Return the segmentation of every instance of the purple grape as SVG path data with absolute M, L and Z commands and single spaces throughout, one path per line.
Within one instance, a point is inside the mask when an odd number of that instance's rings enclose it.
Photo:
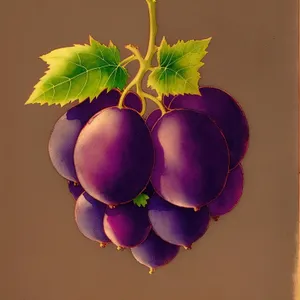
M 120 109 L 117 107 L 111 107 L 103 110 L 94 116 L 83 129 L 79 136 L 75 147 L 74 156 L 75 166 L 79 180 L 83 188 L 92 196 L 96 199 L 108 205 L 112 206 L 130 202 L 140 194 L 148 184 L 152 169 L 154 160 L 154 154 L 153 147 L 149 130 L 141 116 L 135 111 L 131 109 Z
M 187 249 L 191 248 L 192 244 L 202 237 L 206 232 L 209 225 L 210 217 L 208 208 L 205 206 L 196 212 L 190 208 L 184 208 L 176 206 L 166 201 L 156 194 L 148 201 L 149 218 L 155 233 L 164 240 L 174 245 L 182 246 Z
M 159 109 L 152 111 L 149 115 L 146 120 L 146 123 L 150 131 L 151 131 L 155 124 L 161 116 L 161 110 Z
M 239 201 L 241 197 L 243 192 L 244 178 L 242 166 L 239 164 L 236 168 L 230 171 L 227 180 L 226 185 L 222 192 L 218 197 L 208 204 L 208 208 L 211 216 L 215 219 L 218 219 L 219 216 L 226 214 L 232 210 L 236 206 Z
M 115 90 L 111 90 L 108 94 L 105 90 L 98 97 L 91 102 L 87 100 L 73 107 L 69 110 L 56 122 L 49 141 L 49 153 L 52 164 L 58 173 L 63 177 L 74 182 L 78 182 L 77 174 L 76 174 L 73 157 L 74 149 L 79 133 L 90 118 L 96 113 L 105 107 L 117 105 L 120 95 L 119 91 Z
M 131 91 L 125 96 L 124 103 L 125 107 L 134 109 L 135 110 L 140 113 L 142 110 L 142 103 L 138 95 L 135 93 Z
M 174 98 L 170 105 L 170 109 L 182 108 L 191 109 L 208 114 L 217 124 L 225 136 L 228 146 L 230 154 L 230 169 L 235 168 L 243 158 L 247 151 L 249 139 L 249 127 L 246 116 L 238 103 L 227 93 L 219 89 L 211 87 L 201 87 L 200 90 L 201 96 L 197 95 L 179 95 Z
M 168 108 L 170 104 L 172 101 L 176 96 L 170 94 L 169 96 L 164 96 L 163 99 L 163 103 L 166 108 Z
M 218 196 L 223 189 L 228 175 L 229 157 L 228 148 L 224 137 L 217 126 L 207 115 L 191 110 L 180 109 L 168 112 L 161 117 L 155 125 L 151 133 L 154 147 L 155 159 L 154 167 L 152 173 L 151 182 L 156 192 L 163 198 L 173 204 L 178 206 L 197 209 L 206 204 Z
M 166 265 L 173 261 L 178 254 L 179 253 L 180 247 L 169 243 L 163 240 L 152 230 L 145 241 L 136 247 L 131 249 L 131 251 L 135 259 L 141 264 L 145 265 L 150 269 L 149 273 L 151 274 L 158 268 Z
M 89 239 L 94 241 L 99 242 L 101 247 L 105 247 L 107 243 L 111 243 L 104 231 L 103 224 L 103 220 L 106 208 L 106 205 L 98 201 L 85 192 L 78 197 L 75 208 L 75 220 L 80 231 L 83 235 Z
M 126 204 L 120 205 L 114 208 L 107 208 L 104 217 L 104 230 L 106 234 L 109 238 L 116 246 L 124 248 L 131 248 L 136 246 L 143 242 L 147 237 L 151 229 L 151 225 L 148 216 L 148 212 L 147 208 L 137 206 L 131 202 Z
M 120 97 L 120 91 L 114 89 L 109 92 L 104 91 L 95 99 L 91 103 L 88 99 L 82 102 L 68 110 L 56 123 L 50 137 L 49 144 L 49 151 L 50 159 L 54 167 L 59 174 L 66 179 L 74 182 L 78 182 L 77 174 L 75 169 L 73 156 L 74 154 L 74 149 L 79 133 L 91 117 L 103 109 L 108 107 L 117 105 Z M 136 95 L 130 92 L 125 99 L 125 103 L 132 108 L 137 110 L 141 110 L 141 108 Z
M 69 181 L 68 184 L 69 191 L 72 195 L 75 200 L 77 200 L 80 195 L 84 192 L 84 190 L 80 184 L 77 184 L 73 182 Z

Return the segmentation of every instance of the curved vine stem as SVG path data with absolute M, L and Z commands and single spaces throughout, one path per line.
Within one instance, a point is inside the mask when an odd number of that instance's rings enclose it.
M 148 7 L 150 23 L 150 31 L 149 42 L 147 52 L 144 59 L 141 55 L 137 47 L 131 45 L 127 45 L 126 48 L 134 54 L 121 62 L 123 66 L 132 61 L 136 59 L 139 61 L 140 67 L 138 72 L 131 82 L 127 86 L 124 90 L 120 98 L 118 106 L 120 108 L 122 108 L 124 103 L 125 98 L 129 91 L 135 86 L 142 103 L 142 107 L 141 116 L 145 115 L 146 107 L 146 103 L 145 98 L 147 98 L 155 103 L 159 107 L 163 114 L 167 112 L 160 98 L 157 98 L 143 91 L 141 85 L 142 80 L 145 75 L 149 70 L 153 70 L 153 67 L 151 65 L 152 59 L 157 50 L 157 46 L 155 45 L 156 39 L 157 30 L 156 17 L 156 0 L 146 0 Z
M 124 47 L 133 53 L 132 57 L 133 55 L 135 58 L 136 59 L 141 63 L 139 64 L 143 64 L 144 62 L 144 60 L 140 52 L 136 46 L 130 44 L 128 45 L 127 45 Z M 140 67 L 142 67 L 141 65 Z
M 119 65 L 123 67 L 124 67 L 131 62 L 138 59 L 136 57 L 135 55 L 132 55 L 130 56 L 125 59 L 121 61 Z
M 139 89 L 141 85 L 141 81 L 143 77 L 147 71 L 147 69 L 145 61 L 142 57 L 138 49 L 132 45 L 127 45 L 126 48 L 131 51 L 140 64 L 140 68 L 138 72 L 134 78 L 127 86 L 124 90 L 121 96 L 118 104 L 119 108 L 122 108 L 125 98 L 127 94 L 131 89 L 133 87 L 137 84 L 137 94 L 140 96 L 141 91 Z M 143 115 L 142 113 L 144 113 L 146 109 L 146 103 L 144 97 L 141 97 L 142 105 L 142 109 L 141 115 Z
M 142 91 L 142 93 L 143 97 L 147 98 L 154 102 L 158 107 L 161 111 L 163 115 L 164 114 L 166 113 L 166 110 L 162 102 L 157 99 L 157 98 L 152 95 Z
M 139 82 L 136 83 L 137 93 L 140 97 L 142 105 L 142 109 L 140 113 L 141 117 L 142 116 L 145 114 L 146 110 L 146 102 L 144 94 L 143 96 L 142 86 L 141 88 L 141 83 Z

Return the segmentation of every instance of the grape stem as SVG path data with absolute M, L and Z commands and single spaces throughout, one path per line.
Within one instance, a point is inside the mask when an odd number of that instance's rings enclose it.
M 136 56 L 134 55 L 132 55 L 130 56 L 125 59 L 121 61 L 119 65 L 123 67 L 124 67 L 129 63 L 135 60 L 137 60 Z
M 166 109 L 163 104 L 161 100 L 161 96 L 156 97 L 145 92 L 142 89 L 141 83 L 146 73 L 153 70 L 152 64 L 152 59 L 157 50 L 157 46 L 155 44 L 157 31 L 156 14 L 156 0 L 146 0 L 148 6 L 150 23 L 150 31 L 149 42 L 147 52 L 144 58 L 142 56 L 140 52 L 136 46 L 131 45 L 127 45 L 125 48 L 132 52 L 133 54 L 121 62 L 122 66 L 126 65 L 134 60 L 138 60 L 140 66 L 138 71 L 136 75 L 133 79 L 127 86 L 124 90 L 120 98 L 118 105 L 119 109 L 123 107 L 124 101 L 127 94 L 135 85 L 136 91 L 140 98 L 142 103 L 142 107 L 141 116 L 145 115 L 146 107 L 146 103 L 145 99 L 147 98 L 152 101 L 158 106 L 162 113 L 162 115 L 166 113 Z

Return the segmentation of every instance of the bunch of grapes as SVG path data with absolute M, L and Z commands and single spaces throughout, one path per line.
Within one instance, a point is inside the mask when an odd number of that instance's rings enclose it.
M 61 73 L 42 79 L 29 103 L 65 104 L 66 100 L 72 101 L 79 100 L 79 104 L 72 107 L 56 122 L 49 141 L 49 155 L 54 168 L 68 183 L 69 190 L 75 200 L 75 219 L 79 230 L 87 238 L 98 243 L 103 248 L 111 243 L 119 250 L 129 249 L 136 260 L 150 269 L 150 273 L 174 260 L 181 248 L 188 249 L 208 231 L 210 221 L 228 213 L 236 206 L 242 196 L 244 177 L 241 163 L 248 149 L 249 131 L 247 119 L 240 105 L 226 92 L 214 87 L 201 87 L 192 85 L 200 79 L 196 75 L 191 83 L 185 69 L 203 66 L 200 59 L 206 54 L 203 40 L 198 45 L 180 42 L 172 48 L 163 41 L 159 49 L 158 67 L 153 68 L 150 62 L 157 48 L 153 43 L 156 31 L 155 14 L 155 1 L 147 0 L 151 19 L 151 37 L 146 57 L 142 58 L 137 48 L 131 45 L 127 47 L 134 55 L 117 64 L 117 68 L 106 77 L 101 72 L 93 73 L 95 60 L 108 62 L 116 60 L 116 52 L 104 55 L 100 44 L 91 39 L 91 47 L 95 46 L 92 60 L 84 61 L 85 55 L 92 56 L 81 48 L 68 61 L 68 67 L 61 68 Z M 137 76 L 122 90 L 122 73 L 127 76 L 124 66 L 134 59 L 140 60 L 140 69 Z M 148 83 L 158 91 L 157 98 L 141 90 L 141 80 L 148 70 L 152 70 Z M 145 118 L 146 105 L 145 97 L 153 101 L 160 107 Z M 47 61 L 57 65 L 49 71 L 58 69 L 60 51 L 47 57 Z M 79 81 L 72 85 L 70 81 L 85 74 L 85 84 L 80 86 Z M 120 77 L 112 87 L 109 83 L 111 76 Z M 91 91 L 97 78 L 98 93 Z M 67 58 L 66 51 L 61 57 Z M 73 77 L 66 73 L 72 71 Z M 171 70 L 176 73 L 173 78 Z M 69 81 L 61 78 L 68 77 Z

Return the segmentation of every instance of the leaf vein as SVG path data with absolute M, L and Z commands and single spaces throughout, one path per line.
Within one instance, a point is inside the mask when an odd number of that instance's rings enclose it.
M 52 84 L 52 87 L 48 89 L 38 96 L 39 97 L 46 93 L 52 89 L 54 89 L 59 86 L 66 83 L 67 82 L 69 81 L 67 80 L 73 80 L 80 76 L 85 74 L 87 72 L 91 72 L 95 70 L 100 70 L 104 68 L 107 68 L 107 66 L 103 66 L 94 68 L 91 69 L 87 69 L 84 67 L 86 69 L 85 71 L 80 73 L 81 74 L 78 74 L 73 77 L 72 77 L 65 81 L 63 81 L 55 85 Z M 66 76 L 65 76 L 65 77 L 69 78 Z M 52 97 L 51 101 L 53 99 Z
M 89 72 L 87 68 L 83 66 L 83 67 L 85 70 L 85 72 L 86 78 L 82 88 L 78 94 L 75 98 L 78 98 L 81 94 L 86 86 L 86 85 L 88 81 L 89 76 L 88 73 L 89 75 L 88 71 Z

